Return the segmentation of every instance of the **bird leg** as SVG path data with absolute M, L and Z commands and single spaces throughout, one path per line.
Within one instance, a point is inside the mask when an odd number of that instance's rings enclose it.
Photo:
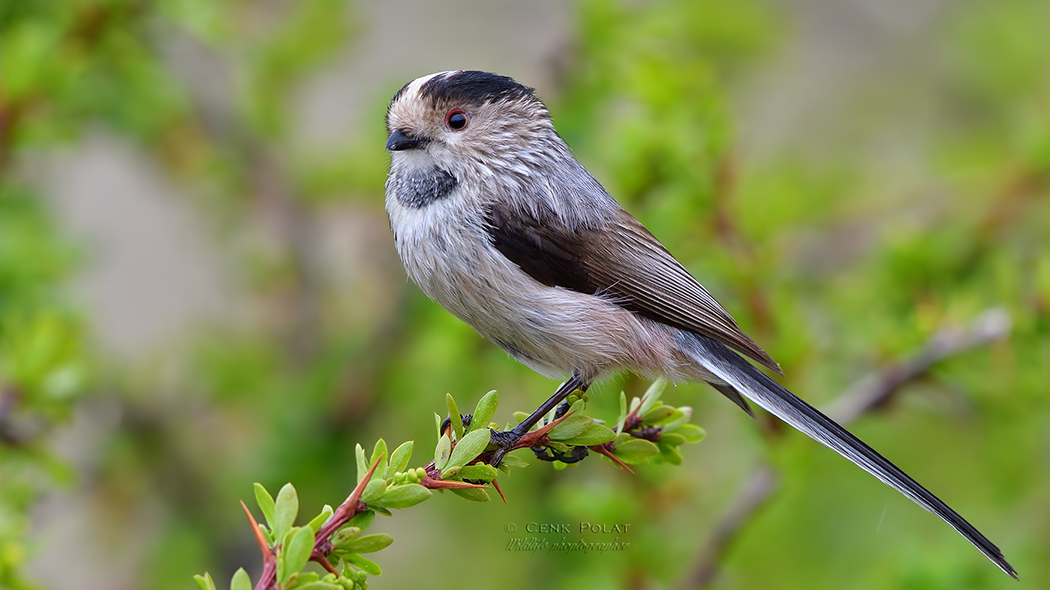
M 490 443 L 497 447 L 489 463 L 494 466 L 498 466 L 506 453 L 513 449 L 520 439 L 524 436 L 546 415 L 560 404 L 572 393 L 577 390 L 586 391 L 589 385 L 579 373 L 574 373 L 572 377 L 559 387 L 554 394 L 528 417 L 509 431 L 491 431 Z
M 578 373 L 574 373 L 572 377 L 559 387 L 557 391 L 545 402 L 527 418 L 512 429 L 511 432 L 519 438 L 527 433 L 545 416 L 553 409 L 560 404 L 572 393 L 578 389 L 585 392 L 589 385 Z

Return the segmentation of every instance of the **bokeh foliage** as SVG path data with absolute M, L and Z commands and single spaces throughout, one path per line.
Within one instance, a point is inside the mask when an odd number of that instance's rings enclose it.
M 346 212 L 382 224 L 383 96 L 376 96 L 368 119 L 335 148 L 306 145 L 295 135 L 295 88 L 349 46 L 366 23 L 344 1 L 268 2 L 188 0 L 38 0 L 0 5 L 0 588 L 27 589 L 26 561 L 60 562 L 32 537 L 29 513 L 44 492 L 69 483 L 102 517 L 110 534 L 146 548 L 134 572 L 113 575 L 144 588 L 185 588 L 196 571 L 211 570 L 221 580 L 255 556 L 235 503 L 259 480 L 272 490 L 292 480 L 309 512 L 344 497 L 354 481 L 353 445 L 380 437 L 405 441 L 429 432 L 446 390 L 468 399 L 496 387 L 511 408 L 524 408 L 548 394 L 554 384 L 525 370 L 406 284 L 389 251 L 344 264 L 377 267 L 366 281 L 340 282 L 318 260 L 317 228 L 327 216 Z M 1015 325 L 1009 341 L 946 363 L 886 413 L 855 425 L 861 435 L 971 519 L 1005 550 L 1025 581 L 1048 580 L 1050 460 L 1048 440 L 1050 361 L 1050 45 L 1044 32 L 1050 5 L 1039 0 L 969 0 L 946 7 L 921 51 L 932 72 L 920 84 L 873 79 L 855 91 L 848 132 L 813 142 L 802 124 L 791 145 L 759 156 L 748 152 L 735 102 L 796 33 L 787 6 L 759 0 L 580 1 L 576 4 L 573 49 L 557 63 L 557 87 L 545 97 L 560 131 L 591 171 L 695 273 L 785 369 L 787 385 L 819 405 L 856 379 L 916 349 L 940 326 L 965 322 L 990 307 L 1006 308 Z M 809 441 L 789 435 L 766 451 L 755 425 L 705 388 L 685 385 L 665 395 L 697 408 L 695 421 L 713 433 L 683 468 L 651 467 L 631 477 L 597 461 L 561 473 L 526 473 L 503 484 L 511 505 L 428 501 L 410 523 L 390 523 L 398 543 L 385 551 L 380 587 L 416 586 L 421 567 L 437 564 L 515 589 L 542 584 L 568 588 L 646 587 L 679 583 L 747 467 L 763 456 L 782 468 L 783 493 L 741 538 L 726 562 L 721 587 L 820 588 L 941 588 L 1014 586 L 953 532 Z M 236 326 L 200 327 L 195 338 L 133 365 L 90 350 L 91 325 L 67 291 L 69 277 L 91 250 L 63 233 L 24 164 L 103 129 L 157 160 L 209 220 L 247 311 Z M 533 555 L 505 551 L 504 522 L 631 522 L 631 551 L 613 556 Z M 77 399 L 119 406 L 119 416 L 90 471 L 73 476 L 50 448 L 56 425 L 66 423 Z M 925 104 L 906 172 L 887 164 L 876 149 L 882 128 L 914 114 L 914 104 Z M 616 390 L 638 395 L 646 385 L 628 377 L 597 391 L 591 402 L 615 414 Z M 198 78 L 186 51 L 218 63 L 222 76 Z M 387 94 L 423 72 L 396 73 Z M 259 225 L 260 211 L 278 221 Z

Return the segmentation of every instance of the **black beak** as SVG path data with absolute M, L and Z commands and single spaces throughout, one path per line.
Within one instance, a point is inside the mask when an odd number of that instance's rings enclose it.
M 425 139 L 414 137 L 404 130 L 396 129 L 390 135 L 386 144 L 386 149 L 392 151 L 398 151 L 415 149 L 419 149 L 426 143 Z

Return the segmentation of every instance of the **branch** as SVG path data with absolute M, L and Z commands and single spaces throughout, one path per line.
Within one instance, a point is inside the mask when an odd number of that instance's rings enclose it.
M 14 427 L 10 421 L 10 417 L 17 402 L 18 398 L 17 391 L 13 388 L 4 388 L 0 390 L 0 442 L 10 446 L 17 446 L 22 442 L 22 438 L 15 433 Z
M 282 487 L 275 500 L 263 486 L 255 483 L 255 497 L 266 523 L 260 524 L 242 503 L 263 559 L 263 571 L 254 588 L 260 590 L 323 588 L 366 589 L 368 575 L 380 575 L 379 565 L 360 554 L 378 551 L 394 542 L 389 534 L 360 535 L 372 524 L 377 513 L 390 516 L 393 511 L 417 505 L 431 497 L 434 490 L 449 490 L 471 501 L 489 501 L 488 486 L 503 496 L 496 478 L 502 472 L 529 465 L 509 452 L 525 449 L 565 463 L 581 461 L 592 448 L 621 467 L 659 461 L 681 464 L 680 446 L 701 441 L 704 430 L 691 423 L 691 407 L 674 408 L 659 401 L 667 382 L 660 378 L 639 398 L 632 399 L 630 405 L 622 392 L 617 426 L 630 422 L 645 438 L 632 431 L 618 432 L 582 412 L 586 403 L 583 392 L 571 394 L 550 420 L 522 435 L 513 430 L 497 431 L 489 426 L 499 403 L 495 390 L 483 395 L 472 414 L 462 415 L 452 395 L 445 395 L 450 417 L 441 423 L 432 461 L 422 467 L 408 469 L 415 444 L 409 440 L 390 452 L 384 439 L 377 440 L 369 460 L 360 444 L 355 449 L 359 481 L 351 495 L 336 509 L 327 506 L 305 526 L 294 526 L 299 510 L 298 493 L 290 483 Z M 251 580 L 243 567 L 235 573 L 230 585 L 231 590 L 251 590 Z M 218 590 L 214 580 L 207 574 L 194 577 L 202 590 Z M 323 567 L 325 574 L 304 569 L 311 560 Z
M 935 333 L 920 351 L 911 358 L 867 376 L 858 381 L 826 408 L 824 412 L 845 427 L 867 413 L 882 408 L 905 386 L 923 378 L 941 361 L 1002 339 L 1009 334 L 1011 327 L 1010 317 L 1000 308 L 994 308 L 981 314 L 965 328 L 948 328 Z
M 861 378 L 851 386 L 826 408 L 825 413 L 845 427 L 865 415 L 883 409 L 908 385 L 925 377 L 940 362 L 973 349 L 1005 338 L 1011 330 L 1010 318 L 1002 308 L 993 308 L 981 314 L 965 328 L 946 328 L 935 333 L 920 350 L 907 359 Z M 682 590 L 708 587 L 717 575 L 723 558 L 745 527 L 752 522 L 760 509 L 768 503 L 777 490 L 777 471 L 771 466 L 763 462 L 753 469 L 736 494 L 737 500 L 722 514 L 704 546 L 692 572 L 681 586 Z
M 777 488 L 779 475 L 776 469 L 768 464 L 762 463 L 754 468 L 736 495 L 736 500 L 722 515 L 704 546 L 699 561 L 692 574 L 683 588 L 703 588 L 708 586 L 718 573 L 722 560 L 743 527 L 749 523 L 760 508 L 765 505 Z

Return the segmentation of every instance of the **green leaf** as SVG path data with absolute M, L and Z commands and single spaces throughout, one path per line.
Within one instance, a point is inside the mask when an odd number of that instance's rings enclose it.
M 637 397 L 633 397 L 631 401 L 629 409 L 629 413 L 633 413 L 637 411 L 641 404 L 641 399 Z
M 455 479 L 458 475 L 462 468 L 457 466 L 448 466 L 441 474 L 441 478 L 447 480 Z
M 512 453 L 504 456 L 501 467 L 505 466 L 512 468 L 524 468 L 529 466 L 529 463 L 517 455 Z
M 464 429 L 459 411 L 455 401 L 451 393 L 446 393 L 446 404 L 448 408 L 451 425 L 456 438 L 462 438 L 464 434 Z
M 313 581 L 304 584 L 295 586 L 292 590 L 345 590 L 344 587 L 334 583 L 319 581 Z
M 661 442 L 658 446 L 661 452 L 660 456 L 667 462 L 674 465 L 681 465 L 682 461 L 682 456 L 677 448 L 669 445 L 664 444 Z
M 373 523 L 375 519 L 375 511 L 367 510 L 354 516 L 347 524 L 349 526 L 359 527 L 362 531 L 368 529 Z
M 320 576 L 315 572 L 300 572 L 297 574 L 289 578 L 293 583 L 289 584 L 287 587 L 296 589 L 297 590 L 303 586 L 320 580 Z
M 230 587 L 231 590 L 252 590 L 251 580 L 248 574 L 243 568 L 239 568 L 232 577 Z
M 490 500 L 490 497 L 486 489 L 478 488 L 455 488 L 450 490 L 454 493 L 466 499 L 481 502 L 486 502 Z
M 675 433 L 662 432 L 660 438 L 660 444 L 665 444 L 672 447 L 676 447 L 686 443 L 685 437 Z
M 350 544 L 360 536 L 362 529 L 356 526 L 344 526 L 335 533 L 331 538 L 331 542 L 334 548 L 341 550 L 345 550 Z
M 546 446 L 560 453 L 568 453 L 572 447 L 560 441 L 548 441 Z
M 334 512 L 332 506 L 326 504 L 320 513 L 311 520 L 308 526 L 316 533 L 320 530 L 321 526 L 330 519 Z
M 434 460 L 435 467 L 439 470 L 444 469 L 448 462 L 451 454 L 451 439 L 446 435 L 442 435 L 435 449 Z
M 465 435 L 456 445 L 447 464 L 446 468 L 464 466 L 479 456 L 485 450 L 489 443 L 490 439 L 490 431 L 486 428 L 478 430 L 473 430 Z
M 707 435 L 703 428 L 693 424 L 685 424 L 680 427 L 673 433 L 684 437 L 687 443 L 696 443 L 702 440 Z
M 654 381 L 643 396 L 643 400 L 642 404 L 637 410 L 638 415 L 643 415 L 653 408 L 662 395 L 668 381 L 662 377 Z
M 650 410 L 641 416 L 644 423 L 648 425 L 659 425 L 666 422 L 670 422 L 678 418 L 682 415 L 677 409 L 671 406 L 660 404 Z
M 284 560 L 284 577 L 280 580 L 282 585 L 291 575 L 299 572 L 305 567 L 308 562 L 314 547 L 314 531 L 308 527 L 298 527 L 293 534 L 289 543 L 282 548 Z
M 346 562 L 351 564 L 367 574 L 376 576 L 381 575 L 382 571 L 378 564 L 358 554 L 348 554 L 343 558 Z
M 384 475 L 384 479 L 390 479 L 396 472 L 405 472 L 409 463 L 414 447 L 414 441 L 407 441 L 396 448 L 390 457 L 390 460 Z
M 370 481 L 366 486 L 360 499 L 367 504 L 375 501 L 382 497 L 385 493 L 388 485 L 386 480 L 376 478 Z
M 357 483 L 360 483 L 371 468 L 366 459 L 363 447 L 359 443 L 355 447 L 355 452 L 357 467 Z
M 614 431 L 602 424 L 591 422 L 582 433 L 570 439 L 563 441 L 566 444 L 577 446 L 588 446 L 602 444 L 609 442 L 615 439 L 617 435 Z
M 663 432 L 667 433 L 676 430 L 685 424 L 688 423 L 692 416 L 692 408 L 687 406 L 683 406 L 676 409 L 682 413 L 673 420 L 663 423 Z
M 203 576 L 199 575 L 195 575 L 194 578 L 201 590 L 217 590 L 216 586 L 214 582 L 209 573 L 205 573 Z
M 267 490 L 259 483 L 254 483 L 254 492 L 257 504 L 262 512 L 266 523 L 272 529 L 274 526 L 274 512 L 275 504 L 274 500 Z
M 406 508 L 420 503 L 431 497 L 432 491 L 419 484 L 405 484 L 389 488 L 381 498 L 372 504 L 377 505 L 385 508 L 398 509 Z
M 573 417 L 578 416 L 582 416 L 584 411 L 586 407 L 586 403 L 584 399 L 580 398 L 574 401 L 570 406 L 566 413 L 567 414 L 572 414 Z
M 389 455 L 386 444 L 384 439 L 380 438 L 377 442 L 375 446 L 368 465 L 369 469 L 381 459 L 385 460 L 389 459 Z M 380 474 L 385 473 L 386 469 L 384 463 L 380 463 L 375 472 Z
M 496 391 L 492 390 L 485 395 L 479 401 L 472 416 L 468 433 L 475 431 L 487 429 L 488 425 L 491 421 L 494 415 L 498 405 L 498 396 Z
M 264 539 L 268 546 L 272 547 L 277 544 L 277 543 L 273 536 L 271 531 L 264 524 L 260 523 L 258 526 L 259 531 L 263 534 Z
M 458 474 L 459 479 L 470 480 L 481 480 L 490 481 L 499 475 L 499 470 L 487 464 L 479 463 L 478 464 L 470 465 L 463 467 Z
M 648 440 L 633 438 L 620 443 L 616 443 L 614 455 L 625 462 L 637 464 L 646 462 L 655 455 L 659 454 L 660 450 L 657 445 Z
M 369 553 L 379 551 L 387 547 L 395 541 L 391 535 L 380 533 L 361 537 L 349 545 L 348 550 L 352 553 Z
M 627 401 L 625 392 L 621 391 L 619 400 L 620 412 L 618 421 L 614 430 L 617 432 L 622 432 L 627 416 Z
M 294 523 L 299 509 L 299 504 L 296 489 L 289 483 L 282 487 L 275 502 L 274 515 L 273 538 L 276 540 L 284 538 Z
M 593 418 L 577 413 L 564 419 L 548 432 L 548 437 L 552 440 L 564 441 L 573 438 L 582 434 L 593 421 Z

